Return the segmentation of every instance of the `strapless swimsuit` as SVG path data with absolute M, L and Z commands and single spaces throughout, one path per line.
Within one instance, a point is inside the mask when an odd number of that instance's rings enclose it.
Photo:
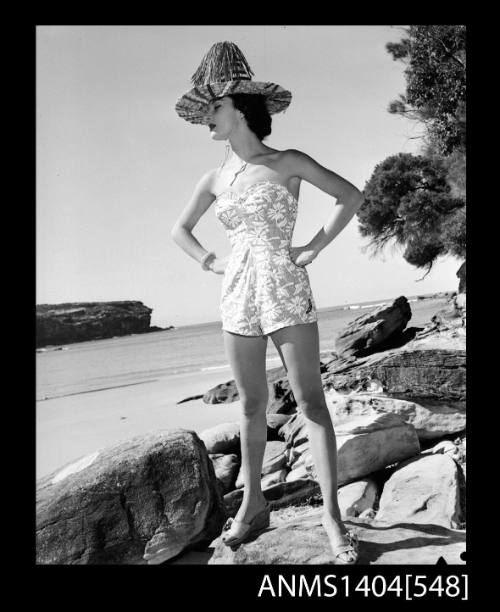
M 283 327 L 317 321 L 317 313 L 307 270 L 294 264 L 290 256 L 290 247 L 298 209 L 298 201 L 283 184 L 267 180 L 255 183 L 239 194 L 232 191 L 225 191 L 216 198 L 214 208 L 216 216 L 224 226 L 232 248 L 222 282 L 220 305 L 223 330 L 241 335 L 252 336 L 266 335 Z

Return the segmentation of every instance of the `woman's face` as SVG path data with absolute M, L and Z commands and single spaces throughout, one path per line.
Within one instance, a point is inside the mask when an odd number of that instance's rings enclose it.
M 234 129 L 241 124 L 242 116 L 241 112 L 234 108 L 232 99 L 228 97 L 224 97 L 214 100 L 209 104 L 207 118 L 207 123 L 209 127 L 211 136 L 213 140 L 226 140 Z

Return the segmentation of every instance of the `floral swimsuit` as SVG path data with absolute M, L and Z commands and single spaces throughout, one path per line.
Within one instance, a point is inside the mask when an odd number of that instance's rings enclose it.
M 283 327 L 317 321 L 316 309 L 306 268 L 293 264 L 290 255 L 290 247 L 297 214 L 298 202 L 284 185 L 268 180 L 256 182 L 239 194 L 232 191 L 225 191 L 216 198 L 214 209 L 216 215 L 223 225 L 233 248 L 222 281 L 220 306 L 223 330 L 241 335 L 252 336 L 266 335 Z

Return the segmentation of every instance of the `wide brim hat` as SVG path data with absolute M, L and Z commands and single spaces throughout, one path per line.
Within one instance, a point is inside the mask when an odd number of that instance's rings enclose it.
M 216 98 L 238 93 L 251 94 L 260 94 L 265 97 L 266 105 L 270 114 L 282 112 L 289 106 L 292 96 L 291 92 L 272 82 L 252 81 L 253 73 L 243 54 L 236 44 L 227 41 L 214 44 L 206 54 L 197 70 L 191 79 L 194 87 L 189 91 L 179 98 L 175 106 L 176 111 L 180 117 L 193 124 L 208 124 L 208 104 Z

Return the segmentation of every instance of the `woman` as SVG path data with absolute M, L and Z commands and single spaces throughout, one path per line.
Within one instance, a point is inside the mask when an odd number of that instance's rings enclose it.
M 229 519 L 224 528 L 223 541 L 232 548 L 269 523 L 269 507 L 261 489 L 261 471 L 266 441 L 268 389 L 266 375 L 266 346 L 270 336 L 281 357 L 298 407 L 306 418 L 310 445 L 324 503 L 322 523 L 329 538 L 336 563 L 349 564 L 357 562 L 357 540 L 342 523 L 337 496 L 337 453 L 335 435 L 325 399 L 320 372 L 317 314 L 306 268 L 348 223 L 364 201 L 361 192 L 342 177 L 323 167 L 307 155 L 297 150 L 279 151 L 264 144 L 263 140 L 271 131 L 271 114 L 284 110 L 290 102 L 292 94 L 276 84 L 251 81 L 252 72 L 238 47 L 232 43 L 216 43 L 206 55 L 193 78 L 194 88 L 177 101 L 176 110 L 180 116 L 190 122 L 208 125 L 212 140 L 229 140 L 231 155 L 220 168 L 207 172 L 198 183 L 191 199 L 172 230 L 173 239 L 206 270 L 224 275 L 220 304 L 225 348 L 239 393 L 243 414 L 240 428 L 242 469 L 245 483 L 243 501 L 234 519 Z M 334 211 L 326 225 L 304 246 L 290 247 L 296 216 L 301 181 L 307 182 L 337 199 Z M 200 218 L 215 201 L 215 213 L 226 229 L 233 248 L 229 257 L 221 258 L 207 251 L 191 233 Z

